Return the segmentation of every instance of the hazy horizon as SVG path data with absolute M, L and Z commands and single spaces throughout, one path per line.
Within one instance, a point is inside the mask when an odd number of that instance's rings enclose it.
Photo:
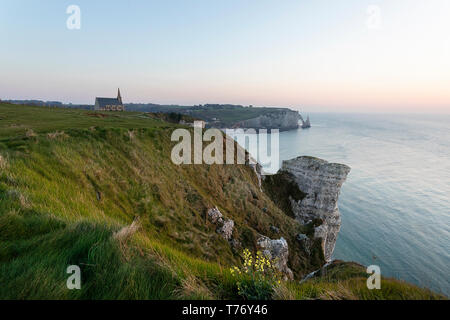
M 4 40 L 5 50 L 0 51 L 0 99 L 34 99 L 79 104 L 93 104 L 96 96 L 115 96 L 119 86 L 126 103 L 146 103 L 192 105 L 210 103 L 287 107 L 307 112 L 412 113 L 450 113 L 450 0 L 348 0 L 336 2 L 322 0 L 308 1 L 230 0 L 225 2 L 197 1 L 118 1 L 114 2 L 78 0 L 70 1 L 47 0 L 37 4 L 29 0 L 0 0 L 0 35 Z M 81 29 L 69 30 L 65 24 L 70 15 L 65 12 L 70 5 L 77 5 L 81 11 Z

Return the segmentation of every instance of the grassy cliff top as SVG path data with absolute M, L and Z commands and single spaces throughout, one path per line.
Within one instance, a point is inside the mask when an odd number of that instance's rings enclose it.
M 167 127 L 172 125 L 157 118 L 148 113 L 136 112 L 100 112 L 87 110 L 58 108 L 38 107 L 25 106 L 21 105 L 5 104 L 0 102 L 0 138 L 12 137 L 26 134 L 27 131 L 32 130 L 36 133 L 40 133 L 73 129 L 86 129 L 97 126 L 105 128 L 131 128 L 135 129 L 153 127 Z
M 235 221 L 234 239 L 253 251 L 258 233 L 274 238 L 286 237 L 290 250 L 289 265 L 298 279 L 321 266 L 324 257 L 307 258 L 295 242 L 295 234 L 305 232 L 297 222 L 279 209 L 269 197 L 260 191 L 255 174 L 250 167 L 242 165 L 218 165 L 176 166 L 169 160 L 172 147 L 170 136 L 175 126 L 148 114 L 130 112 L 118 113 L 101 113 L 83 110 L 54 109 L 0 104 L 0 299 L 235 299 L 239 297 L 228 267 L 240 264 L 239 254 L 216 231 L 206 217 L 206 210 L 217 205 L 225 217 Z M 334 270 L 333 278 L 314 279 L 300 285 L 297 281 L 283 282 L 273 297 L 281 299 L 340 298 L 382 299 L 397 298 L 441 298 L 431 292 L 390 279 L 383 279 L 383 289 L 377 292 L 364 289 L 365 279 L 360 272 L 349 272 L 345 263 L 342 272 Z M 66 268 L 77 264 L 82 270 L 82 290 L 68 290 Z M 137 230 L 127 229 L 134 221 L 139 221 Z M 280 232 L 275 234 L 271 226 L 276 226 Z
M 211 121 L 216 118 L 222 125 L 231 127 L 237 122 L 259 117 L 259 116 L 290 111 L 286 108 L 268 107 L 246 107 L 239 105 L 234 105 L 208 104 L 200 106 L 173 106 L 135 104 L 126 105 L 129 110 L 139 111 L 162 112 L 167 113 L 174 112 L 191 115 L 197 118 L 207 121 Z

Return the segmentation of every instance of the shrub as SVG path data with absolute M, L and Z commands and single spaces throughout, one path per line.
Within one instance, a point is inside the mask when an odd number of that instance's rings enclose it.
M 275 261 L 266 258 L 259 250 L 255 257 L 248 249 L 244 249 L 243 254 L 243 258 L 244 262 L 242 267 L 233 266 L 230 270 L 231 274 L 236 280 L 236 284 L 239 295 L 246 300 L 267 300 L 271 299 L 275 288 L 281 283 L 281 275 L 275 266 Z

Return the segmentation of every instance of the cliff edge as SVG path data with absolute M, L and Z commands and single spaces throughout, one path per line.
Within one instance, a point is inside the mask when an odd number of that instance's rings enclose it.
M 299 128 L 299 123 L 300 117 L 299 112 L 287 109 L 283 109 L 276 112 L 273 112 L 261 115 L 255 118 L 250 119 L 238 122 L 235 126 L 237 128 L 243 128 L 266 129 L 278 129 L 281 131 L 285 131 L 297 129 Z
M 275 286 L 263 286 L 268 299 L 441 299 L 445 297 L 400 281 L 383 277 L 381 290 L 368 290 L 366 283 L 368 276 L 364 267 L 353 263 L 341 262 L 326 263 L 325 257 L 330 258 L 340 224 L 337 202 L 340 188 L 350 168 L 310 157 L 302 157 L 285 162 L 277 175 L 263 176 L 259 165 L 175 165 L 170 159 L 175 142 L 170 140 L 174 129 L 182 127 L 161 120 L 159 115 L 126 112 L 114 113 L 57 108 L 23 107 L 0 103 L 0 258 L 0 299 L 78 300 L 156 300 L 173 299 L 196 300 L 225 299 L 229 300 L 250 299 L 239 292 L 237 281 L 230 273 L 230 268 L 242 266 L 242 253 L 245 248 L 255 254 L 259 251 L 274 261 L 285 280 Z M 80 290 L 67 290 L 67 267 L 76 265 L 80 268 L 82 282 Z M 299 282 L 315 270 L 314 279 Z
M 273 176 L 266 176 L 265 181 L 266 190 L 284 211 L 310 230 L 309 234 L 298 234 L 297 239 L 307 248 L 310 241 L 314 239 L 320 239 L 324 257 L 326 261 L 331 261 L 332 256 L 341 224 L 341 219 L 338 207 L 338 201 L 340 190 L 350 171 L 350 167 L 342 164 L 330 163 L 321 159 L 310 157 L 299 157 L 291 160 L 284 161 L 279 172 Z

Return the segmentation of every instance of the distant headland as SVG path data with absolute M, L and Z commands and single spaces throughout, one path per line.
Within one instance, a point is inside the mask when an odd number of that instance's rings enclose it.
M 267 129 L 279 129 L 280 131 L 297 130 L 300 126 L 300 119 L 303 123 L 303 128 L 306 127 L 302 117 L 298 111 L 287 108 L 275 107 L 258 107 L 228 104 L 209 104 L 188 106 L 178 105 L 164 105 L 149 103 L 123 103 L 119 88 L 117 98 L 95 98 L 95 105 L 64 103 L 57 101 L 27 100 L 3 100 L 3 102 L 20 105 L 28 105 L 46 107 L 69 108 L 103 111 L 125 111 L 160 113 L 171 114 L 173 113 L 187 116 L 205 121 L 206 127 L 223 128 L 240 128 Z M 307 123 L 310 125 L 308 116 Z

